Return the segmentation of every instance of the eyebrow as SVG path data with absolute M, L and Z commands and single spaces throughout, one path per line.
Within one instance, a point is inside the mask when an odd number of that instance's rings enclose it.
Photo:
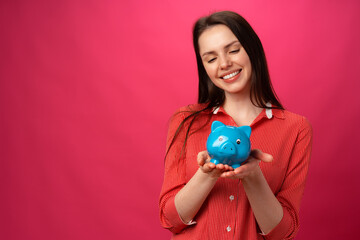
M 233 40 L 235 41 L 231 42 L 224 47 L 224 49 L 226 49 L 230 47 L 232 45 L 236 43 L 241 43 L 237 40 Z M 208 51 L 210 52 L 206 52 L 202 54 L 202 58 L 203 57 L 206 55 L 215 54 L 215 51 Z

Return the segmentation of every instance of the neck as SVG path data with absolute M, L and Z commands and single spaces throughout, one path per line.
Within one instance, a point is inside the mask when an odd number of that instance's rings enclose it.
M 232 117 L 238 126 L 246 125 L 250 125 L 261 112 L 263 108 L 261 108 L 254 106 L 250 99 L 250 94 L 245 95 L 241 94 L 229 94 L 225 93 L 225 101 L 223 107 L 226 112 Z

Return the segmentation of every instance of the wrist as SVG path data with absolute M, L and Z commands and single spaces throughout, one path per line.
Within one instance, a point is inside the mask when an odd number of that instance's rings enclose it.
M 198 169 L 197 173 L 199 176 L 203 181 L 210 180 L 216 182 L 217 180 L 220 176 L 220 175 L 214 173 L 214 170 L 208 171 L 204 171 L 202 167 L 198 167 L 200 168 Z
M 261 166 L 257 166 L 254 171 L 251 172 L 246 176 L 242 179 L 242 182 L 245 184 L 253 183 L 258 181 L 263 175 L 261 170 L 260 167 Z

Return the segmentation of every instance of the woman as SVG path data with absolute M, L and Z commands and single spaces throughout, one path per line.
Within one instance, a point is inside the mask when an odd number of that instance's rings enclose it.
M 311 152 L 312 132 L 309 122 L 303 117 L 284 110 L 272 88 L 262 45 L 258 37 L 246 20 L 234 12 L 224 11 L 200 19 L 195 23 L 193 31 L 193 42 L 197 60 L 199 79 L 199 96 L 198 103 L 180 109 L 172 118 L 168 134 L 164 181 L 160 197 L 160 217 L 162 226 L 173 232 L 173 239 L 290 239 L 294 237 L 299 227 L 299 214 L 300 201 L 304 190 Z M 253 150 L 246 163 L 235 170 L 226 165 L 211 163 L 209 155 L 204 151 L 211 124 L 215 119 L 227 125 L 239 126 L 248 125 L 252 127 L 251 142 Z

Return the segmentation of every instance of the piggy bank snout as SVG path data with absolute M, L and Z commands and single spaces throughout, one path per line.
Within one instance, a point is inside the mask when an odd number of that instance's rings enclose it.
M 220 148 L 220 152 L 221 152 L 228 155 L 232 155 L 236 153 L 236 149 L 234 145 L 232 143 L 228 142 L 226 143 L 224 143 Z

